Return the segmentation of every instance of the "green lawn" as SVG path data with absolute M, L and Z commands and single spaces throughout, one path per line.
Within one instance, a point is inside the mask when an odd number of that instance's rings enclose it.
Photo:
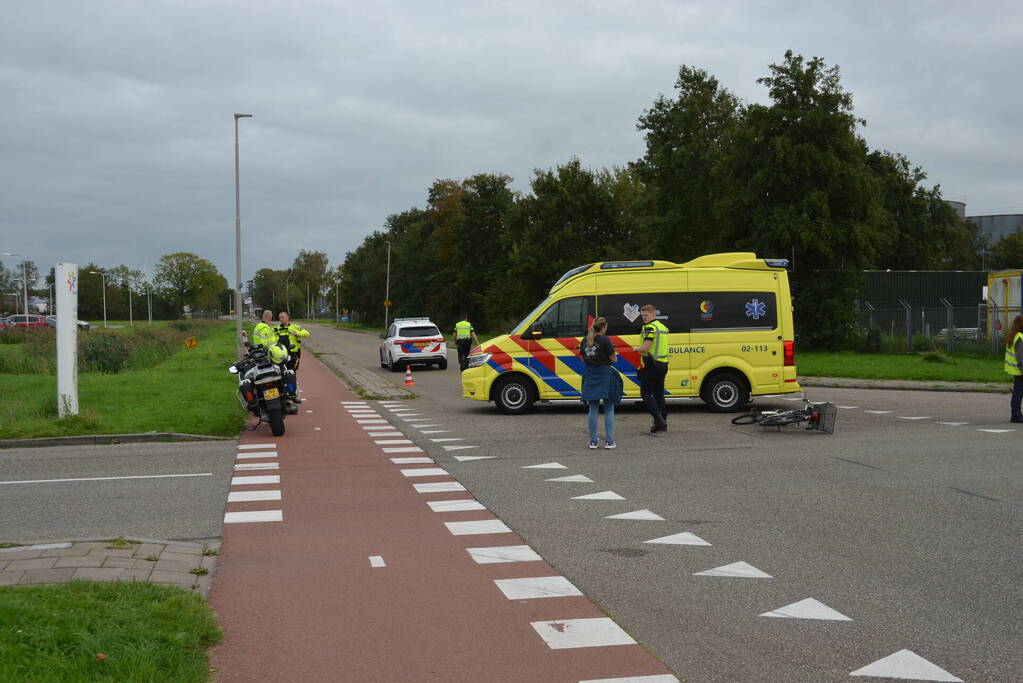
M 221 635 L 214 618 L 201 597 L 178 588 L 144 583 L 99 583 L 76 581 L 60 585 L 0 587 L 0 681 L 82 683 L 97 681 L 145 681 L 202 682 L 208 680 L 209 666 L 207 648 L 218 641 Z
M 947 356 L 943 354 L 868 354 L 849 352 L 796 352 L 797 371 L 800 376 L 819 376 L 882 379 L 897 379 L 931 381 L 956 381 L 1009 383 L 1009 377 L 1004 371 L 1001 357 Z M 924 359 L 928 357 L 939 358 L 944 362 L 932 362 Z
M 91 434 L 139 433 L 150 431 L 236 436 L 244 425 L 245 414 L 235 397 L 236 379 L 226 369 L 234 358 L 234 327 L 224 324 L 201 339 L 198 348 L 191 350 L 183 348 L 161 363 L 145 370 L 127 371 L 115 374 L 83 373 L 79 375 L 80 415 L 63 420 L 56 417 L 56 380 L 54 376 L 19 374 L 0 374 L 0 386 L 4 387 L 7 398 L 0 407 L 0 439 Z

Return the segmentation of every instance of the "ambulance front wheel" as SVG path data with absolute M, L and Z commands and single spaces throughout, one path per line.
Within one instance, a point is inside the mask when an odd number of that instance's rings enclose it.
M 721 372 L 706 380 L 701 390 L 701 398 L 713 412 L 728 412 L 737 410 L 749 402 L 750 390 L 744 377 L 735 372 Z
M 495 403 L 502 413 L 514 415 L 523 414 L 529 412 L 537 398 L 535 386 L 527 378 L 513 376 L 502 380 L 495 388 L 493 395 Z

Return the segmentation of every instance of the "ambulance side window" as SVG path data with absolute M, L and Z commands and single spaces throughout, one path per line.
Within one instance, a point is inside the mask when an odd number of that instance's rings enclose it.
M 535 321 L 532 327 L 536 329 L 538 325 L 542 326 L 542 336 L 546 338 L 555 337 L 580 337 L 586 334 L 588 320 L 592 306 L 591 297 L 573 297 L 555 302 Z

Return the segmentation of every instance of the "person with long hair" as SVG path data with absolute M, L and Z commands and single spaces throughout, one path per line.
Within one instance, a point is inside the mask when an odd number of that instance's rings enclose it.
M 1006 336 L 1006 347 L 1004 357 L 1004 369 L 1013 378 L 1013 389 L 1010 404 L 1011 417 L 1010 421 L 1014 423 L 1023 423 L 1023 412 L 1021 412 L 1021 402 L 1023 402 L 1023 315 L 1016 315 Z
M 616 449 L 616 443 L 614 439 L 615 407 L 621 400 L 623 389 L 621 377 L 613 366 L 618 357 L 613 344 L 606 334 L 608 325 L 605 318 L 599 317 L 593 321 L 580 348 L 582 358 L 585 364 L 583 378 L 581 399 L 588 407 L 589 449 L 596 449 L 598 445 L 597 431 L 600 404 L 603 400 L 605 418 L 604 421 L 605 449 Z

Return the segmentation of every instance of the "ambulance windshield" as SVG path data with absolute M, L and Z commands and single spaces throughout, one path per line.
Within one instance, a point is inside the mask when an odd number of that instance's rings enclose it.
M 521 335 L 525 330 L 528 323 L 536 316 L 539 311 L 543 310 L 548 306 L 550 299 L 545 299 L 528 314 L 515 326 L 509 334 Z

